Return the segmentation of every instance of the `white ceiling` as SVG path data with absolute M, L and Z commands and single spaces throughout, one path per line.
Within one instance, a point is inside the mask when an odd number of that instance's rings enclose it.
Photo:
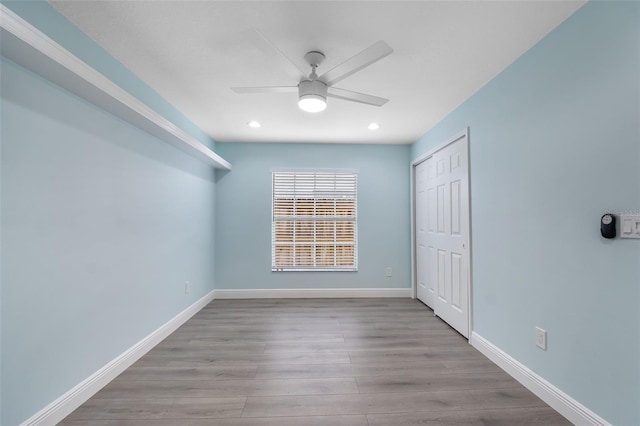
M 584 4 L 580 1 L 347 1 L 91 1 L 50 1 L 54 7 L 217 141 L 236 142 L 412 143 Z M 327 110 L 315 115 L 298 110 L 296 93 L 239 95 L 229 89 L 234 86 L 296 85 L 298 81 L 286 73 L 279 59 L 258 48 L 254 41 L 255 29 L 262 33 L 292 60 L 306 69 L 304 54 L 311 50 L 321 50 L 327 58 L 317 72 L 321 74 L 379 40 L 385 40 L 395 53 L 338 83 L 337 87 L 391 99 L 382 108 L 329 98 Z M 255 130 L 246 125 L 249 120 L 258 120 L 263 126 Z M 370 122 L 380 123 L 380 129 L 372 132 L 366 128 Z

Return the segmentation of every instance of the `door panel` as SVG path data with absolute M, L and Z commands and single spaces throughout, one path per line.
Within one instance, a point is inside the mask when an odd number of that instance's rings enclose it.
M 438 299 L 446 304 L 448 297 L 447 297 L 446 274 L 447 270 L 446 265 L 446 251 L 438 249 L 438 262 L 437 266 L 438 286 Z
M 429 293 L 429 299 L 432 303 L 426 303 L 434 310 L 435 305 L 437 286 L 438 281 L 437 254 L 437 250 L 431 246 L 427 248 L 429 252 L 428 263 L 428 276 L 427 289 Z
M 436 218 L 437 218 L 436 209 L 436 196 L 434 188 L 428 188 L 427 191 L 428 196 L 427 197 L 427 204 L 426 208 L 428 213 L 427 219 L 428 223 L 427 230 L 430 234 L 431 233 L 435 232 Z
M 426 241 L 426 236 L 428 225 L 428 215 L 426 215 L 428 194 L 426 184 L 429 163 L 424 162 L 415 167 L 415 182 L 416 200 L 415 204 L 416 212 L 415 221 L 416 239 L 416 258 L 421 260 L 416 263 L 417 297 L 426 304 L 431 306 L 433 298 L 432 292 L 430 293 L 427 287 L 429 279 L 428 255 Z
M 451 235 L 459 235 L 461 231 L 460 219 L 460 180 L 455 182 L 451 182 Z
M 452 293 L 451 302 L 451 306 L 461 311 L 461 295 L 463 290 L 462 285 L 463 278 L 462 277 L 462 263 L 463 265 L 462 255 L 458 253 L 451 253 L 451 285 Z

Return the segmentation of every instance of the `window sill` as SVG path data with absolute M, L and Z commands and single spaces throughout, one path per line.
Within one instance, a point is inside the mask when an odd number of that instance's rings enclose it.
M 271 271 L 274 272 L 356 272 L 359 270 L 356 268 L 272 268 Z

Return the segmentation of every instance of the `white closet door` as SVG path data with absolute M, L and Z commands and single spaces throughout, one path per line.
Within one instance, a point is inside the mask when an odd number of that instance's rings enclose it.
M 417 298 L 427 305 L 433 308 L 435 299 L 435 293 L 433 286 L 429 287 L 430 282 L 427 245 L 428 219 L 428 199 L 427 184 L 429 168 L 433 169 L 431 158 L 415 166 L 415 205 L 416 259 L 416 272 Z
M 447 145 L 415 168 L 416 183 L 415 187 L 416 213 L 416 264 L 417 292 L 418 298 L 432 308 L 437 315 L 467 338 L 469 334 L 469 198 L 468 153 L 466 132 L 462 137 Z

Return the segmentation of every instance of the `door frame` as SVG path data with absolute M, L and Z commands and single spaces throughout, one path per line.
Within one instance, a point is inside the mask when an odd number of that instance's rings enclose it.
M 469 132 L 469 126 L 446 140 L 446 142 L 439 144 L 435 147 L 411 161 L 410 168 L 410 182 L 411 206 L 410 213 L 411 235 L 411 268 L 412 298 L 417 299 L 417 278 L 416 245 L 416 206 L 415 169 L 417 165 L 425 161 L 431 157 L 436 153 L 449 145 L 463 138 L 466 138 L 467 150 L 468 207 L 469 207 L 468 217 L 469 241 L 468 240 L 469 247 L 466 252 L 467 260 L 467 287 L 468 294 L 467 303 L 469 336 L 471 336 L 473 329 L 473 317 L 472 268 L 473 252 L 471 218 L 472 209 L 471 200 L 472 187 L 471 178 L 471 162 Z

